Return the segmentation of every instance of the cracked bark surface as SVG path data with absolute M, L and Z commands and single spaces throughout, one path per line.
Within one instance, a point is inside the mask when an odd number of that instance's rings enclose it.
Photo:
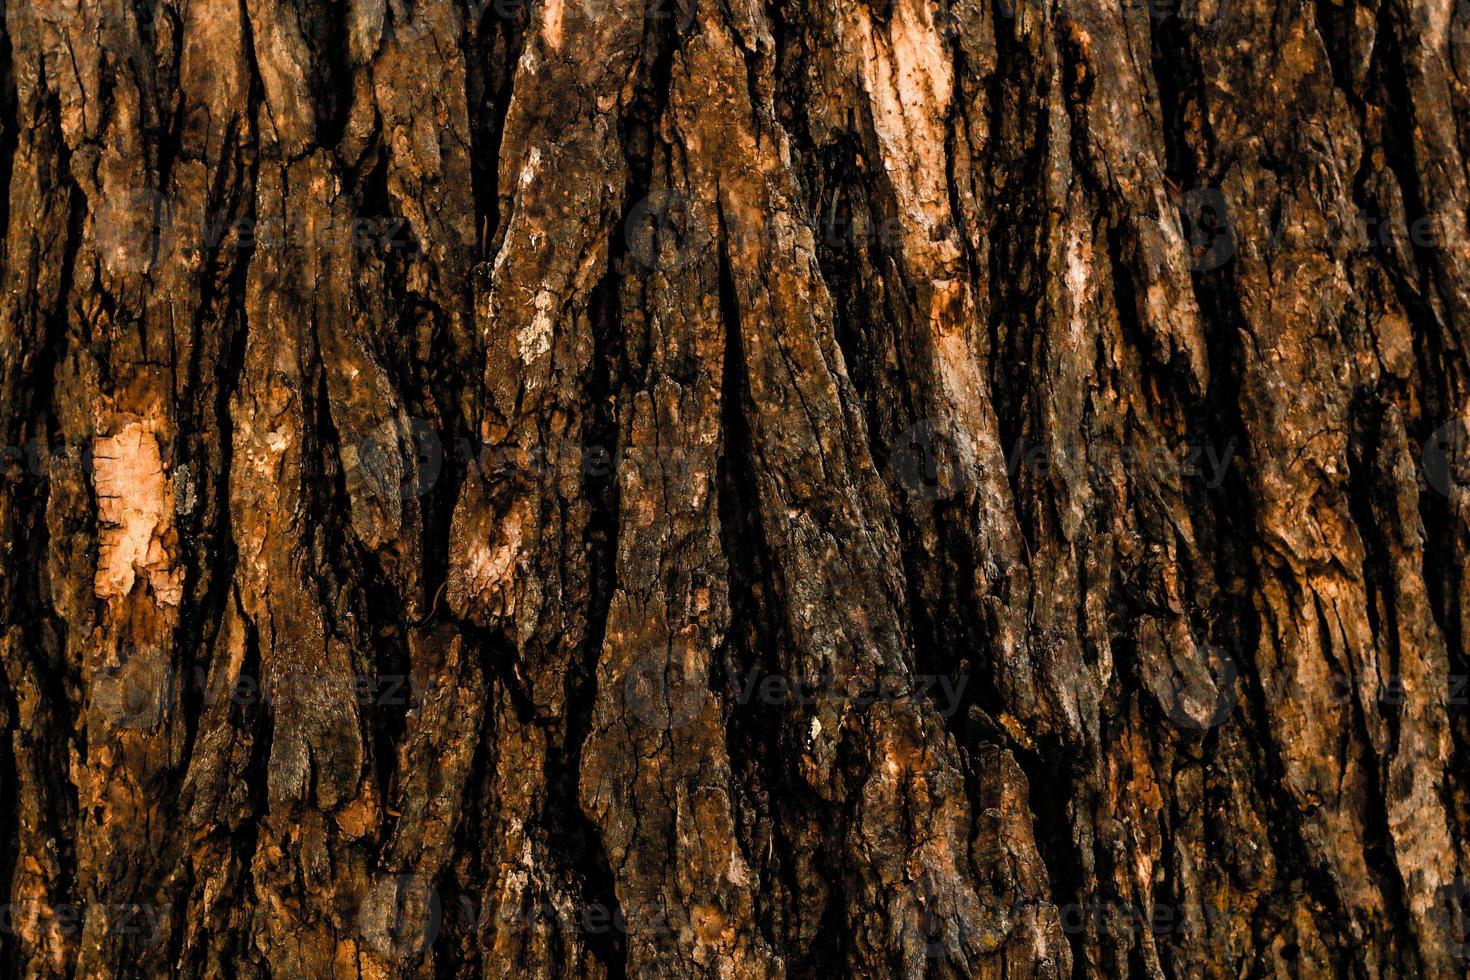
M 3 971 L 18 976 L 1451 977 L 1470 964 L 1467 565 L 1470 554 L 1470 8 L 1453 0 L 897 0 L 835 5 L 793 0 L 8 0 L 1 39 L 0 415 L 5 449 L 0 525 L 0 864 Z

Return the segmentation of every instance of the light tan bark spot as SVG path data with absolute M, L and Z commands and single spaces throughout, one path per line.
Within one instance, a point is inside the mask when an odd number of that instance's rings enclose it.
M 138 574 L 145 574 L 159 602 L 175 606 L 181 601 L 183 570 L 174 567 L 173 544 L 174 494 L 171 480 L 165 470 L 153 422 L 139 421 L 130 423 L 115 435 L 99 438 L 94 442 L 95 484 L 98 507 L 100 554 L 94 586 L 98 598 L 123 597 L 131 593 Z

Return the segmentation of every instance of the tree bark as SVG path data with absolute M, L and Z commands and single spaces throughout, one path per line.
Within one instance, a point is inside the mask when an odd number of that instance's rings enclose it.
M 0 178 L 5 186 L 0 358 L 5 494 L 0 511 L 0 815 L 3 971 L 20 976 L 1454 977 L 1470 964 L 1467 630 L 1470 544 L 1470 5 L 1452 0 L 533 0 L 8 0 L 0 46 Z

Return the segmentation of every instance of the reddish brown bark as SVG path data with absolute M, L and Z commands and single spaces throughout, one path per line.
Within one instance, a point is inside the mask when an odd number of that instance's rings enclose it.
M 1461 976 L 1466 970 L 1466 559 L 1470 552 L 1468 8 L 1451 0 L 986 0 L 954 4 L 456 0 L 33 0 L 7 6 L 0 55 L 0 172 L 5 194 L 0 362 L 6 493 L 0 512 L 0 868 L 4 970 L 25 976 Z

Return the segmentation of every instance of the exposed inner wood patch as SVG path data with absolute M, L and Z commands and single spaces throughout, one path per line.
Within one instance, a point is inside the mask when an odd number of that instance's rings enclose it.
M 98 437 L 93 445 L 94 481 L 97 499 L 99 534 L 99 559 L 95 583 L 96 596 L 105 599 L 127 597 L 141 576 L 158 602 L 177 607 L 182 599 L 183 569 L 178 565 L 173 482 L 166 470 L 156 434 L 157 424 L 149 419 L 130 422 L 113 435 Z

